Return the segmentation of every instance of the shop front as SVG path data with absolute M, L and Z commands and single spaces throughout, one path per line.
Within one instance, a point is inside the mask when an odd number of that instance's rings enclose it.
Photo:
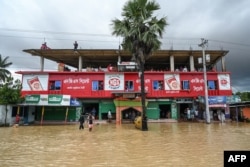
M 121 97 L 114 99 L 114 103 L 116 108 L 116 122 L 117 124 L 121 124 L 126 117 L 126 110 L 128 113 L 128 117 L 130 113 L 133 120 L 136 116 L 140 116 L 142 112 L 142 105 L 141 98 L 138 97 L 134 99 L 129 99 Z M 148 103 L 148 102 L 146 100 L 145 105 L 146 107 Z M 125 117 L 125 118 L 123 117 L 124 115 Z
M 45 123 L 66 123 L 73 122 L 77 121 L 80 116 L 81 110 L 81 105 L 78 100 L 74 98 L 70 98 L 70 95 L 48 95 L 32 94 L 34 95 L 29 95 L 25 97 L 25 102 L 23 105 L 27 106 L 28 113 L 32 113 L 30 114 L 35 116 L 33 118 L 35 123 L 36 122 L 41 124 L 41 125 Z M 28 120 L 31 121 L 33 120 Z
M 225 121 L 225 119 L 229 119 L 230 117 L 229 103 L 228 105 L 227 102 L 227 96 L 210 96 L 208 97 L 209 111 L 210 115 L 210 119 L 216 121 Z M 201 103 L 204 106 L 202 107 L 203 111 L 202 111 L 203 113 L 202 118 L 205 119 L 205 115 L 204 104 L 204 97 L 200 97 L 199 99 Z

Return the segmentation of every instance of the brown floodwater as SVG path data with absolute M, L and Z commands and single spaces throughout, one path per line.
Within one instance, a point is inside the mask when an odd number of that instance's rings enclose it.
M 190 166 L 205 167 L 209 166 L 216 167 L 223 167 L 223 150 L 250 150 L 250 124 L 244 123 L 214 123 L 210 124 L 200 123 L 148 123 L 148 131 L 137 130 L 133 124 L 124 124 L 120 125 L 112 124 L 103 124 L 95 125 L 93 131 L 89 132 L 85 124 L 85 130 L 78 130 L 78 124 L 72 125 L 34 126 L 21 126 L 17 128 L 10 127 L 6 128 L 0 128 L 0 167 L 12 167 L 16 166 L 21 167 L 81 167 L 142 167 Z

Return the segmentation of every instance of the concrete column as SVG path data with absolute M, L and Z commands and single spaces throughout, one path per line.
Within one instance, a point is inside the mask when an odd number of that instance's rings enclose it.
M 120 107 L 116 107 L 116 124 L 121 124 L 121 111 Z
M 78 71 L 82 71 L 82 56 L 80 54 L 78 59 L 79 59 L 78 67 L 79 65 L 78 70 Z
M 225 72 L 226 70 L 225 60 L 225 56 L 222 56 L 221 60 L 221 64 L 222 72 Z
M 189 59 L 190 61 L 190 71 L 195 71 L 194 63 L 194 59 L 193 55 L 190 55 Z
M 170 71 L 173 72 L 175 71 L 174 60 L 174 56 L 172 54 L 170 57 Z
M 121 57 L 122 56 L 118 55 L 118 62 L 121 63 Z
M 44 57 L 40 56 L 40 71 L 44 71 Z

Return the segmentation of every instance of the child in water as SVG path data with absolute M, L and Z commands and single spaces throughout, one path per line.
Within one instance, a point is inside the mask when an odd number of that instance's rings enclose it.
M 14 127 L 18 127 L 19 126 L 20 118 L 19 114 L 17 114 L 15 119 L 15 123 Z

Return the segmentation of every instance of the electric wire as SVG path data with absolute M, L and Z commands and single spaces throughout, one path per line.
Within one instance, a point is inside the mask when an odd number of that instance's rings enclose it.
M 51 34 L 58 35 L 56 34 L 63 35 L 71 35 L 75 36 L 75 35 L 79 36 L 102 37 L 106 37 L 119 38 L 108 34 L 87 33 L 83 33 L 75 32 L 77 33 L 71 32 L 61 32 L 55 31 L 41 30 L 37 30 L 19 29 L 1 28 L 0 27 L 0 31 L 20 32 L 28 33 Z M 174 43 L 174 45 L 183 45 L 181 44 L 175 43 L 172 41 L 197 41 L 201 39 L 199 38 L 181 37 L 182 38 L 172 37 L 164 37 L 160 40 L 164 41 L 163 44 L 167 44 L 167 41 L 165 43 L 165 40 L 168 40 L 170 42 Z M 241 46 L 249 47 L 250 45 L 250 44 L 237 42 L 227 41 L 220 40 L 216 39 L 208 39 L 209 42 L 213 42 L 223 44 L 227 44 Z M 39 39 L 44 39 L 45 37 L 31 37 L 24 36 L 6 35 L 0 35 L 2 37 L 22 38 Z M 121 41 L 117 41 L 99 40 L 90 40 L 78 39 L 78 41 L 93 42 L 119 42 Z M 46 37 L 46 38 L 46 39 L 55 40 L 73 40 L 75 39 L 63 38 L 54 38 Z M 188 42 L 186 42 L 186 45 L 188 45 Z M 193 44 L 191 45 L 195 45 L 197 44 Z

